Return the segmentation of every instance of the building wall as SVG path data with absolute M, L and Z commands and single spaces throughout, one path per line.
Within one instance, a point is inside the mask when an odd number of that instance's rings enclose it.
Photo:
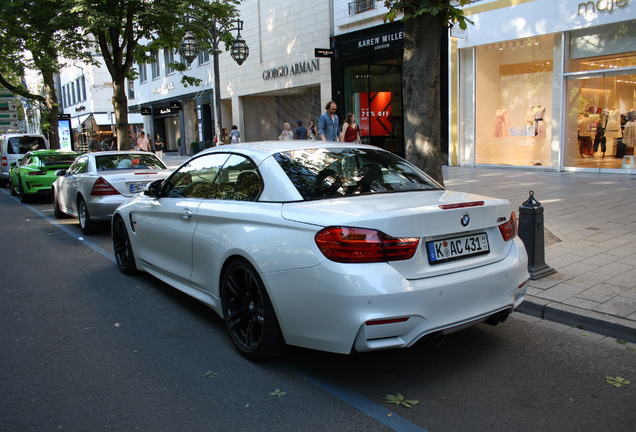
M 278 137 L 284 121 L 292 122 L 298 119 L 304 120 L 321 113 L 313 113 L 308 95 L 319 93 L 319 99 L 330 100 L 331 95 L 330 59 L 315 59 L 314 48 L 328 47 L 332 29 L 331 21 L 332 7 L 331 2 L 258 0 L 246 0 L 239 5 L 240 17 L 244 22 L 242 36 L 250 50 L 249 56 L 242 66 L 237 65 L 227 51 L 222 52 L 219 57 L 222 106 L 222 127 L 239 126 L 244 141 Z M 193 122 L 186 120 L 192 111 L 198 116 L 207 111 L 212 98 L 211 91 L 214 85 L 212 55 L 209 62 L 199 66 L 197 59 L 187 74 L 202 80 L 199 86 L 184 87 L 179 73 L 165 74 L 165 65 L 163 53 L 159 53 L 160 77 L 152 80 L 148 64 L 148 81 L 141 83 L 138 78 L 135 82 L 136 99 L 135 105 L 140 107 L 159 106 L 173 100 L 199 100 L 193 109 L 183 102 L 182 107 L 190 111 L 181 115 L 182 133 L 189 142 L 189 136 L 196 136 L 198 140 L 203 141 L 202 132 L 206 127 L 207 117 L 193 130 Z M 150 116 L 144 116 L 145 127 L 149 129 L 156 121 Z M 274 115 L 275 111 L 288 113 L 283 117 Z M 278 104 L 278 109 L 272 110 L 272 102 Z

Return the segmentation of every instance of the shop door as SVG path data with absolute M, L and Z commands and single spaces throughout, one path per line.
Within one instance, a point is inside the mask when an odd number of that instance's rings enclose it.
M 404 156 L 404 144 L 402 110 L 401 64 L 397 59 L 377 64 L 366 64 L 347 68 L 345 74 L 345 87 L 349 96 L 345 99 L 345 107 L 337 111 L 342 123 L 349 112 L 356 114 L 358 121 L 362 142 L 380 147 L 399 155 Z
M 634 121 L 627 122 L 630 117 L 636 117 L 636 70 L 617 71 L 587 74 L 568 77 L 567 84 L 566 136 L 564 166 L 572 170 L 608 172 L 624 168 L 624 155 L 634 155 Z

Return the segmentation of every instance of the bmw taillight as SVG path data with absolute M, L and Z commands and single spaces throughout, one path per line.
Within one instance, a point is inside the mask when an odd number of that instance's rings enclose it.
M 2 157 L 1 161 L 1 165 L 6 167 L 7 165 L 8 167 L 8 161 L 7 157 Z
M 96 182 L 95 182 L 91 191 L 91 195 L 95 196 L 116 195 L 120 194 L 109 182 L 102 177 L 99 177 Z
M 346 263 L 367 263 L 406 260 L 412 258 L 419 244 L 419 238 L 398 238 L 390 236 L 380 231 L 368 229 L 345 227 L 327 227 L 318 232 L 315 237 L 315 241 L 318 247 L 325 256 L 332 261 Z
M 512 239 L 516 236 L 517 232 L 517 228 L 516 217 L 515 212 L 513 211 L 509 220 L 506 222 L 498 226 L 498 227 L 505 242 Z

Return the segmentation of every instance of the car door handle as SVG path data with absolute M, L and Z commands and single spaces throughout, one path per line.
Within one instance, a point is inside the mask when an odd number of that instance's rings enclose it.
M 182 212 L 181 217 L 182 219 L 186 220 L 190 219 L 193 215 L 193 213 L 191 210 L 187 209 L 186 209 Z

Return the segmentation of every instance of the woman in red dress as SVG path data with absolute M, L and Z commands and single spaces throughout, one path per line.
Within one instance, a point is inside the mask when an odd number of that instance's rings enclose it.
M 340 137 L 340 142 L 351 142 L 360 143 L 361 141 L 358 126 L 356 122 L 356 116 L 352 113 L 348 113 L 342 126 Z

